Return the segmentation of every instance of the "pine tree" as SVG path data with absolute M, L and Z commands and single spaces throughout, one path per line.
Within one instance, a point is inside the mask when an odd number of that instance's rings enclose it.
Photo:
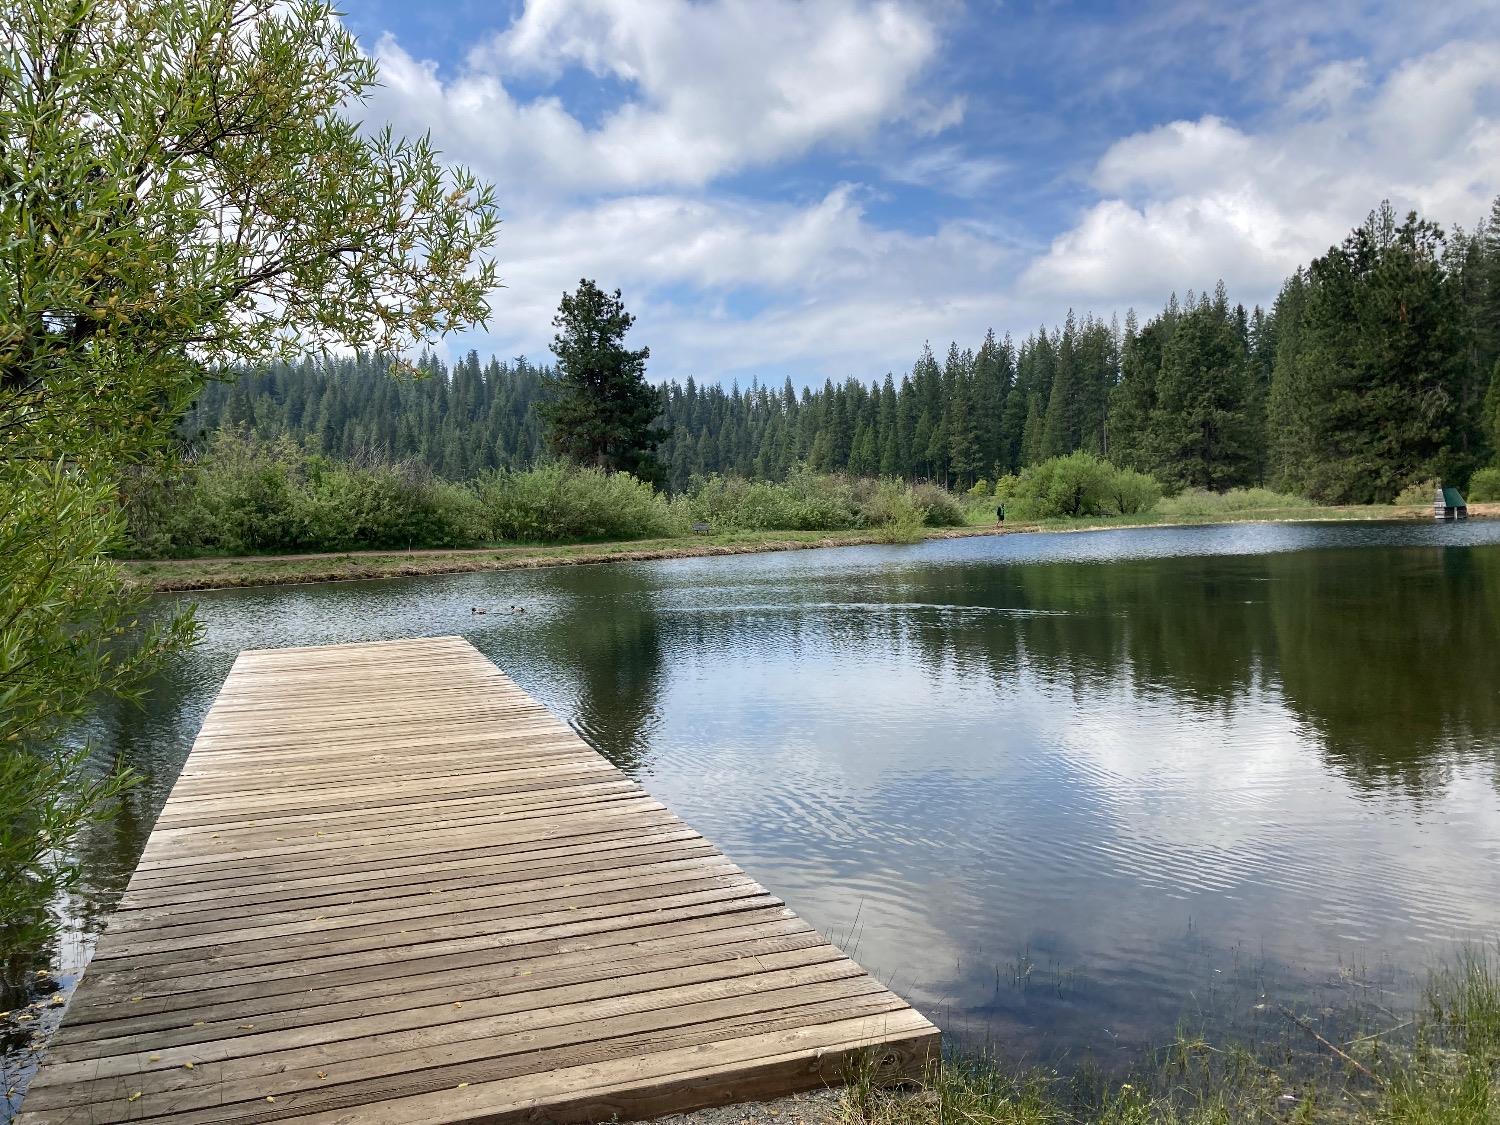
M 981 473 L 983 467 L 975 412 L 971 406 L 972 388 L 962 383 L 954 388 L 949 414 L 948 447 L 949 465 L 956 487 L 963 489 L 972 484 Z
M 911 458 L 913 464 L 912 475 L 930 477 L 933 473 L 933 461 L 931 453 L 935 429 L 930 414 L 924 409 L 919 416 L 913 436 Z
M 1212 301 L 1205 296 L 1195 308 L 1186 310 L 1163 348 L 1156 388 L 1157 401 L 1147 430 L 1151 457 L 1168 483 L 1221 491 L 1249 483 L 1254 473 L 1256 440 L 1247 411 L 1249 400 L 1249 376 L 1243 340 L 1226 301 L 1222 281 Z
M 1491 365 L 1500 361 L 1500 196 L 1496 196 L 1487 221 L 1483 223 L 1480 241 L 1482 247 L 1481 282 L 1478 288 L 1479 313 L 1477 317 L 1480 341 L 1480 356 L 1482 364 Z M 1500 445 L 1495 445 L 1495 451 L 1500 454 Z
M 1249 399 L 1246 410 L 1251 430 L 1255 437 L 1255 462 L 1252 475 L 1253 480 L 1258 483 L 1265 482 L 1268 471 L 1268 416 L 1270 391 L 1277 337 L 1275 317 L 1256 305 L 1248 320 L 1246 347 L 1249 378 Z
M 1470 234 L 1456 233 L 1425 251 L 1395 253 L 1403 235 L 1393 219 L 1365 239 L 1373 249 L 1341 275 L 1326 258 L 1291 277 L 1271 310 L 1231 305 L 1224 290 L 1179 303 L 1175 296 L 1142 328 L 1129 313 L 1122 328 L 1087 315 L 1035 332 L 1019 345 L 987 332 L 976 352 L 952 342 L 941 365 L 925 346 L 907 374 L 867 385 L 852 379 L 805 388 L 700 384 L 692 377 L 655 390 L 655 410 L 672 429 L 659 448 L 677 490 L 698 473 L 727 473 L 781 479 L 801 463 L 817 469 L 937 480 L 958 485 L 1082 448 L 1177 484 L 1223 487 L 1266 480 L 1285 490 L 1341 494 L 1322 466 L 1350 456 L 1351 445 L 1330 443 L 1329 433 L 1390 434 L 1393 448 L 1413 416 L 1428 418 L 1428 456 L 1394 458 L 1378 441 L 1352 459 L 1398 463 L 1401 476 L 1424 464 L 1462 483 L 1466 470 L 1500 451 L 1500 391 L 1493 374 L 1500 355 L 1486 334 L 1500 285 L 1499 215 Z M 185 440 L 201 440 L 219 426 L 238 424 L 264 436 L 282 433 L 335 456 L 370 453 L 423 460 L 436 471 L 454 477 L 535 463 L 546 445 L 535 404 L 561 377 L 522 358 L 482 365 L 471 351 L 449 371 L 430 353 L 418 361 L 425 380 L 389 380 L 384 358 L 366 353 L 275 367 L 207 387 L 182 429 Z M 1363 370 L 1448 372 L 1363 397 L 1385 381 L 1338 383 L 1359 363 Z M 1314 297 L 1323 310 L 1315 330 L 1303 330 L 1304 309 Z M 1418 337 L 1432 344 L 1426 359 L 1405 357 Z M 1395 331 L 1381 307 L 1410 322 Z M 1426 245 L 1415 231 L 1406 242 Z
M 1484 403 L 1483 422 L 1484 432 L 1492 458 L 1492 464 L 1500 467 L 1500 358 L 1496 358 Z
M 1026 465 L 1036 463 L 1044 459 L 1043 448 L 1043 434 L 1045 423 L 1045 416 L 1042 410 L 1040 393 L 1032 393 L 1029 397 L 1022 441 L 1022 451 L 1021 464 Z
M 1039 454 L 1041 459 L 1065 455 L 1077 447 L 1079 432 L 1077 412 L 1080 394 L 1078 383 L 1076 327 L 1073 312 L 1069 310 L 1058 343 L 1051 388 L 1042 431 Z
M 576 293 L 564 294 L 553 324 L 558 330 L 551 347 L 560 365 L 551 400 L 544 407 L 550 447 L 574 462 L 615 471 L 629 471 L 645 479 L 658 479 L 662 471 L 653 454 L 666 433 L 655 425 L 659 404 L 655 393 L 645 380 L 645 365 L 650 349 L 628 350 L 622 341 L 635 320 L 624 308 L 620 290 L 608 295 L 589 279 L 582 279 Z
M 1121 378 L 1111 394 L 1110 432 L 1111 458 L 1115 464 L 1155 475 L 1161 469 L 1151 436 L 1151 425 L 1157 409 L 1157 381 L 1160 373 L 1163 349 L 1174 322 L 1165 314 L 1148 322 L 1144 329 L 1134 330 L 1133 312 L 1127 322 L 1129 331 L 1124 348 Z
M 1290 409 L 1301 414 L 1297 448 L 1280 456 L 1283 480 L 1317 499 L 1338 502 L 1389 501 L 1407 484 L 1430 478 L 1463 480 L 1472 467 L 1477 438 L 1463 433 L 1478 422 L 1462 410 L 1466 362 L 1459 304 L 1441 263 L 1442 231 L 1412 213 L 1400 225 L 1387 203 L 1344 241 L 1309 266 L 1295 352 L 1277 356 L 1272 417 L 1285 422 Z

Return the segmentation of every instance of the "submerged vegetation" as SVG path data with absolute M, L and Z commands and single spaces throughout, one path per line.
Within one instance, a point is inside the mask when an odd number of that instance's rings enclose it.
M 983 1055 L 952 1058 L 916 1092 L 881 1090 L 872 1070 L 857 1068 L 837 1107 L 837 1119 L 844 1125 L 1221 1125 L 1239 1122 L 1339 1122 L 1355 1125 L 1491 1125 L 1500 1120 L 1500 961 L 1491 950 L 1470 948 L 1429 973 L 1421 1004 L 1407 1014 L 1379 1010 L 1368 1024 L 1345 1024 L 1332 1009 L 1306 1016 L 1263 998 L 1258 1006 L 1282 1022 L 1286 1037 L 1262 1044 L 1212 1043 L 1186 1032 L 1123 1076 L 1108 1080 L 1086 1069 L 1067 1074 L 1043 1069 L 1019 1070 Z

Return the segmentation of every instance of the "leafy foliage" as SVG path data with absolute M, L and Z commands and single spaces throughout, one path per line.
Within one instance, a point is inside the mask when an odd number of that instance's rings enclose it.
M 7 232 L 0 282 L 0 495 L 4 501 L 0 678 L 5 753 L 30 753 L 51 764 L 23 785 L 24 769 L 0 769 L 7 836 L 0 844 L 8 910 L 43 909 L 60 880 L 50 864 L 107 789 L 84 782 L 73 757 L 56 757 L 52 746 L 94 693 L 134 693 L 153 658 L 191 638 L 187 621 L 142 631 L 118 573 L 105 556 L 121 530 L 113 492 L 124 469 L 157 459 L 185 408 L 213 371 L 334 344 L 397 351 L 483 319 L 496 274 L 483 255 L 497 230 L 491 191 L 463 170 L 445 169 L 427 141 L 364 135 L 351 113 L 375 82 L 375 68 L 327 4 L 314 0 L 20 0 L 0 8 L 0 228 Z M 0 926 L 18 933 L 36 922 L 8 914 Z
M 1160 501 L 1154 510 L 1169 518 L 1210 518 L 1234 513 L 1287 511 L 1308 508 L 1309 502 L 1304 498 L 1257 487 L 1245 489 L 1234 489 L 1219 493 L 1206 490 L 1189 490 Z M 1431 492 L 1425 495 L 1430 503 Z
M 125 549 L 139 557 L 479 546 L 494 543 L 548 543 L 651 538 L 688 534 L 692 522 L 707 522 L 717 531 L 903 529 L 905 538 L 916 538 L 922 527 L 962 525 L 965 513 L 952 495 L 933 485 L 797 472 L 782 483 L 711 477 L 672 500 L 632 475 L 550 461 L 529 470 L 499 470 L 462 483 L 439 480 L 419 462 L 390 462 L 370 457 L 343 463 L 298 449 L 287 437 L 265 443 L 233 431 L 217 434 L 202 451 L 169 470 L 129 474 L 124 494 L 129 531 Z
M 1488 467 L 1475 472 L 1470 479 L 1466 499 L 1473 502 L 1491 502 L 1500 501 L 1500 467 Z M 1429 491 L 1428 499 L 1433 495 Z
M 695 519 L 720 527 L 753 531 L 776 530 L 824 531 L 853 528 L 859 522 L 859 510 L 851 491 L 830 487 L 815 474 L 804 470 L 794 473 L 784 482 L 751 481 L 741 477 L 711 477 L 688 499 L 688 506 Z
M 86 712 L 100 693 L 138 699 L 144 678 L 161 654 L 190 642 L 194 626 L 186 617 L 145 629 L 138 622 L 141 597 L 131 591 L 105 553 L 118 538 L 122 523 L 110 479 L 61 464 L 13 462 L 0 465 L 5 501 L 0 507 L 0 889 L 0 952 L 30 948 L 49 927 L 47 907 L 78 875 L 66 846 L 83 824 L 104 811 L 111 797 L 131 781 L 128 776 L 94 777 L 86 753 L 58 748 L 58 738 Z
M 1149 511 L 1163 495 L 1161 485 L 1147 474 L 1121 468 L 1082 450 L 1066 456 L 1052 458 L 1024 469 L 1020 475 L 1004 478 L 996 486 L 996 497 L 1007 508 L 1007 515 L 1025 519 L 1096 517 L 1134 514 Z
M 1435 498 L 1439 483 L 1435 478 L 1428 478 L 1410 483 L 1401 490 L 1394 499 L 1394 503 L 1398 505 L 1431 505 Z
M 542 543 L 661 537 L 686 533 L 687 529 L 662 496 L 648 484 L 626 473 L 611 473 L 595 467 L 580 468 L 553 463 L 525 471 L 502 471 L 478 480 L 476 487 L 489 538 L 494 540 Z
M 949 493 L 929 484 L 907 485 L 899 481 L 816 473 L 800 468 L 782 482 L 751 481 L 740 477 L 711 477 L 688 495 L 685 502 L 694 519 L 704 521 L 716 527 L 743 530 L 829 531 L 862 528 L 913 528 L 963 525 L 963 510 Z
M 496 273 L 480 255 L 497 230 L 491 191 L 463 170 L 444 170 L 427 141 L 364 135 L 343 107 L 360 103 L 377 73 L 325 2 L 256 0 L 21 0 L 0 12 L 0 227 L 20 234 L 0 283 L 5 328 L 0 343 L 0 426 L 10 456 L 52 456 L 87 434 L 99 453 L 131 454 L 198 389 L 205 366 L 294 354 L 336 343 L 392 352 L 484 318 Z
M 124 492 L 129 531 L 128 550 L 141 555 L 236 554 L 276 551 L 334 551 L 361 548 L 449 547 L 468 546 L 488 539 L 487 521 L 473 490 L 438 479 L 421 463 L 366 458 L 353 462 L 335 462 L 320 455 L 306 455 L 286 438 L 264 443 L 230 431 L 217 434 L 205 450 L 165 473 L 133 472 L 127 476 Z

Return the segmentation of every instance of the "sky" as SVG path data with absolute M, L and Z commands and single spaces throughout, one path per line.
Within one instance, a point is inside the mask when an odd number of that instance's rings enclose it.
M 951 340 L 976 349 L 988 328 L 1021 336 L 1068 313 L 1150 317 L 1169 296 L 1225 282 L 1232 301 L 1269 304 L 1286 275 L 1339 240 L 1384 198 L 1445 225 L 1473 229 L 1500 190 L 1500 0 L 1256 0 L 1145 0 L 1115 4 L 1038 0 L 345 0 L 345 22 L 380 65 L 381 84 L 361 111 L 367 126 L 430 134 L 445 157 L 494 183 L 503 225 L 494 253 L 502 279 L 487 326 L 444 341 L 443 351 L 547 360 L 557 302 L 585 276 L 621 293 L 638 320 L 628 342 L 651 347 L 651 378 L 808 384 L 905 372 L 928 341 L 940 356 Z

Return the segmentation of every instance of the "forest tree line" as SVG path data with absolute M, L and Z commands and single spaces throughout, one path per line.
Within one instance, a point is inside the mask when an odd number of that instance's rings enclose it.
M 1343 242 L 1288 278 L 1270 309 L 1233 304 L 1222 283 L 1212 293 L 1176 295 L 1142 325 L 1132 311 L 1122 323 L 1069 313 L 1061 326 L 1040 328 L 1019 341 L 990 331 L 975 349 L 950 344 L 941 359 L 927 346 L 907 373 L 867 384 L 854 379 L 807 389 L 670 382 L 656 388 L 665 436 L 657 451 L 659 482 L 678 492 L 694 479 L 719 474 L 780 481 L 796 468 L 931 481 L 959 490 L 1080 449 L 1151 475 L 1171 489 L 1266 485 L 1326 502 L 1389 501 L 1407 485 L 1435 478 L 1460 484 L 1500 452 L 1500 204 L 1498 199 L 1487 222 L 1448 233 L 1415 215 L 1401 219 L 1385 204 Z M 556 371 L 521 358 L 483 362 L 473 351 L 450 367 L 430 355 L 418 363 L 428 379 L 391 379 L 387 361 L 370 353 L 271 367 L 208 386 L 185 420 L 189 439 L 231 427 L 269 438 L 285 435 L 336 459 L 369 455 L 420 460 L 448 479 L 468 479 L 494 469 L 531 467 L 547 455 L 546 431 L 536 406 L 546 400 Z

